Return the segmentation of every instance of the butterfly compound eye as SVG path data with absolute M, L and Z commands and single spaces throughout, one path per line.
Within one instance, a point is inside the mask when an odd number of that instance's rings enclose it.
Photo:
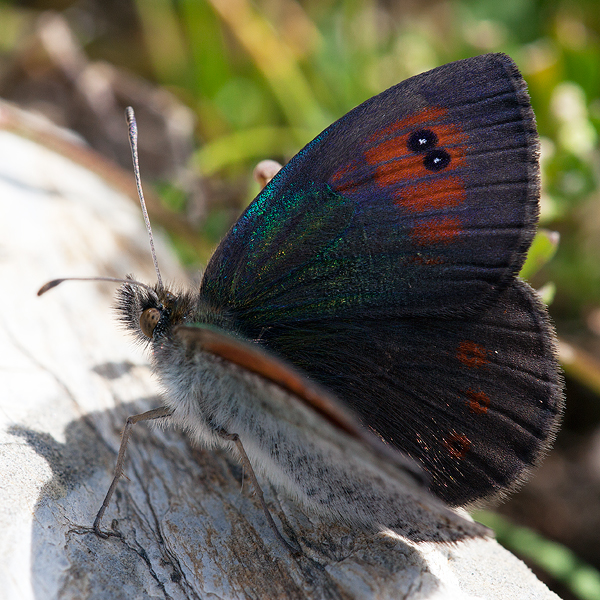
M 140 327 L 143 334 L 148 338 L 152 338 L 154 330 L 159 320 L 161 315 L 159 310 L 155 308 L 148 308 L 143 311 L 140 317 Z

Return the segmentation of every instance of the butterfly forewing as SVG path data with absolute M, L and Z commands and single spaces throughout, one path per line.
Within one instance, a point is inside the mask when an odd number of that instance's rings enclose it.
M 273 322 L 312 320 L 315 315 L 351 318 L 374 317 L 472 313 L 492 299 L 518 272 L 534 232 L 538 209 L 537 133 L 523 82 L 511 60 L 503 55 L 488 55 L 447 65 L 407 80 L 366 102 L 329 127 L 294 158 L 259 195 L 218 248 L 206 271 L 202 292 L 217 305 L 227 305 L 239 313 L 240 321 L 252 334 Z

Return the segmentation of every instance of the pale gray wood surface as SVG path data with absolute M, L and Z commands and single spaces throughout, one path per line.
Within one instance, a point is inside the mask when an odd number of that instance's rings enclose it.
M 105 525 L 113 524 L 123 536 L 100 539 L 89 530 L 111 479 L 120 433 L 127 416 L 159 405 L 158 390 L 144 358 L 119 328 L 110 309 L 114 285 L 68 282 L 39 299 L 35 292 L 48 279 L 63 276 L 122 275 L 133 272 L 140 280 L 152 282 L 154 277 L 141 215 L 134 202 L 120 194 L 94 174 L 28 140 L 0 130 L 0 282 L 3 304 L 0 316 L 0 595 L 5 599 L 138 598 L 494 598 L 556 598 L 514 557 L 491 540 L 477 540 L 451 546 L 417 545 L 381 535 L 363 535 L 310 518 L 265 484 L 266 499 L 284 534 L 293 532 L 304 548 L 304 555 L 294 559 L 277 543 L 247 484 L 241 489 L 242 469 L 226 455 L 192 448 L 181 432 L 163 431 L 144 424 L 136 426 L 128 454 L 126 474 L 105 517 Z M 157 247 L 164 278 L 185 281 L 185 277 L 160 238 Z

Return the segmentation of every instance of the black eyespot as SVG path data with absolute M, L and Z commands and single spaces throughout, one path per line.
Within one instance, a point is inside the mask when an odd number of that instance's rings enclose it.
M 413 152 L 423 152 L 431 149 L 435 147 L 438 141 L 437 135 L 431 130 L 424 129 L 413 132 L 410 136 L 407 143 L 408 148 Z
M 433 171 L 439 171 L 447 167 L 451 160 L 449 153 L 444 150 L 440 149 L 436 149 L 427 153 L 424 159 L 423 163 L 426 169 Z
M 140 317 L 140 328 L 142 332 L 146 337 L 151 338 L 153 337 L 153 333 L 156 326 L 160 319 L 161 315 L 160 311 L 155 308 L 148 308 L 143 311 Z

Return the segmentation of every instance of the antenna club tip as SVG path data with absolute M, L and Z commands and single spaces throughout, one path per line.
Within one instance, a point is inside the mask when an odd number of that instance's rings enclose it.
M 57 279 L 50 281 L 45 284 L 38 290 L 37 295 L 38 296 L 40 296 L 44 294 L 51 289 L 57 286 L 65 280 L 62 279 Z

